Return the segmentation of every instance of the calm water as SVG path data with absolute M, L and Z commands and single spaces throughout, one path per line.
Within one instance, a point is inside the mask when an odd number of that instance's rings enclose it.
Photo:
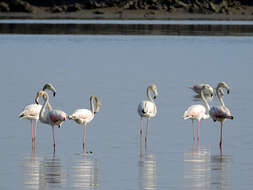
M 32 35 L 3 34 L 0 37 L 1 66 L 0 75 L 2 89 L 1 102 L 2 108 L 0 112 L 2 117 L 0 139 L 1 160 L 0 165 L 0 189 L 97 189 L 122 189 L 126 190 L 147 189 L 252 189 L 253 167 L 253 130 L 251 117 L 253 88 L 252 83 L 253 37 L 241 36 L 197 36 L 141 35 Z M 36 150 L 32 151 L 30 124 L 28 120 L 19 120 L 18 115 L 27 104 L 33 103 L 37 92 L 47 82 L 53 83 L 57 90 L 56 97 L 49 96 L 52 106 L 70 113 L 79 108 L 89 108 L 89 96 L 96 95 L 102 100 L 102 109 L 87 127 L 87 150 L 92 152 L 86 155 L 82 151 L 82 127 L 71 121 L 66 121 L 60 129 L 56 127 L 56 153 L 53 155 L 52 139 L 50 127 L 40 123 L 38 127 Z M 201 121 L 200 143 L 193 143 L 191 121 L 184 121 L 181 116 L 187 107 L 197 103 L 192 100 L 193 92 L 186 87 L 193 84 L 206 82 L 215 87 L 219 81 L 225 81 L 231 86 L 231 93 L 225 96 L 225 102 L 236 119 L 225 121 L 223 155 L 219 150 L 219 123 L 214 123 L 210 120 Z M 157 84 L 159 96 L 156 102 L 158 107 L 157 117 L 151 120 L 147 151 L 143 150 L 143 157 L 140 158 L 139 126 L 140 122 L 137 112 L 137 104 L 146 97 L 146 87 L 151 83 Z

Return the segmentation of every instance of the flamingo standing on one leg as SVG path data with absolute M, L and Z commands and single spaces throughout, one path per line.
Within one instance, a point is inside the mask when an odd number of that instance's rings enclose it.
M 55 152 L 56 146 L 54 130 L 54 126 L 57 125 L 60 129 L 61 124 L 66 120 L 66 113 L 60 110 L 52 109 L 51 105 L 49 108 L 49 110 L 46 114 L 46 106 L 49 106 L 49 98 L 48 94 L 44 91 L 39 91 L 37 94 L 36 99 L 35 97 L 35 101 L 38 105 L 39 97 L 42 96 L 43 96 L 44 100 L 44 103 L 41 110 L 40 109 L 39 119 L 41 122 L 52 126 L 52 133 L 54 144 L 53 143 L 54 148 L 54 152 Z
M 220 88 L 224 88 L 226 89 L 228 94 L 229 94 L 230 89 L 228 85 L 224 82 L 220 82 L 217 87 L 216 90 L 216 94 L 217 92 L 218 99 L 221 105 L 218 107 L 212 107 L 209 112 L 210 115 L 214 122 L 219 121 L 220 121 L 221 124 L 220 129 L 220 141 L 219 145 L 221 150 L 222 148 L 222 132 L 223 122 L 227 119 L 231 119 L 232 121 L 234 117 L 231 115 L 230 111 L 225 105 L 223 100 L 221 96 L 218 92 Z
M 204 95 L 204 91 L 205 92 L 211 95 L 212 98 L 213 94 L 213 90 L 210 85 L 203 84 L 200 91 L 201 99 L 203 102 L 205 106 L 201 105 L 193 105 L 188 108 L 184 113 L 183 119 L 184 117 L 185 121 L 186 119 L 190 119 L 192 120 L 193 134 L 193 140 L 195 140 L 195 135 L 194 120 L 197 120 L 198 122 L 197 139 L 198 141 L 199 139 L 200 121 L 201 120 L 207 119 L 210 117 L 208 113 L 210 109 L 209 105 L 207 103 L 206 99 Z
M 154 98 L 155 100 L 158 95 L 158 93 L 157 88 L 155 84 L 151 84 L 153 85 L 148 86 L 147 90 L 147 94 L 148 100 L 145 100 L 140 103 L 138 107 L 138 112 L 141 118 L 140 135 L 142 140 L 143 119 L 143 117 L 147 118 L 147 123 L 145 139 L 145 147 L 147 147 L 147 140 L 149 124 L 149 119 L 156 116 L 157 110 L 156 105 L 153 100 L 150 93 L 153 92 Z
M 31 124 L 32 136 L 32 141 L 33 143 L 36 139 L 36 137 L 37 123 L 39 118 L 39 114 L 42 107 L 42 105 L 38 104 L 29 104 L 31 105 L 27 105 L 24 109 L 19 115 L 19 118 L 25 118 L 29 120 L 30 120 Z M 53 85 L 48 83 L 43 86 L 43 91 L 47 89 L 53 92 L 53 96 L 57 95 L 56 94 L 56 91 Z M 35 120 L 35 129 L 33 126 L 33 120 Z M 51 107 L 49 104 L 49 108 Z
M 86 127 L 89 122 L 93 120 L 94 116 L 98 111 L 99 113 L 100 108 L 102 105 L 100 101 L 97 97 L 98 96 L 91 96 L 90 99 L 90 110 L 88 109 L 79 109 L 75 110 L 73 114 L 68 116 L 68 117 L 71 121 L 72 118 L 76 123 L 85 125 L 84 126 L 83 143 L 83 150 L 85 149 L 86 137 Z M 96 109 L 94 109 L 94 98 L 96 102 Z

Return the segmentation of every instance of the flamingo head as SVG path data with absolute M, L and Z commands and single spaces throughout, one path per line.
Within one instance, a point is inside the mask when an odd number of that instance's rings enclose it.
M 53 92 L 53 96 L 57 95 L 56 94 L 56 90 L 55 87 L 51 84 L 50 83 L 46 83 L 43 87 L 43 91 L 45 91 L 47 89 Z
M 44 91 L 41 91 L 37 92 L 37 94 L 35 100 L 36 104 L 39 104 L 39 97 L 42 96 L 44 96 L 45 92 Z M 45 97 L 43 97 L 43 98 L 44 98 Z
M 227 94 L 231 93 L 230 92 L 230 87 L 224 82 L 220 82 L 217 87 L 218 88 L 225 88 L 227 90 Z
M 209 92 L 210 96 L 213 97 L 213 89 L 210 85 L 206 84 L 204 84 L 201 89 L 201 91 L 205 92 L 203 91 Z
M 156 99 L 158 95 L 158 93 L 157 86 L 154 84 L 151 85 L 147 88 L 150 88 L 152 90 L 154 97 L 154 99 Z

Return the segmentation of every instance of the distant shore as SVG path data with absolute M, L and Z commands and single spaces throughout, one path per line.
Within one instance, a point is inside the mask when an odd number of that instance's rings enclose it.
M 169 20 L 177 19 L 187 20 L 191 19 L 202 20 L 253 20 L 253 2 L 245 0 L 242 1 L 238 0 L 233 1 L 223 0 L 216 1 L 208 0 L 191 0 L 187 1 L 183 0 L 123 0 L 120 1 L 114 0 L 87 0 L 83 1 L 77 0 L 38 0 L 34 1 L 30 0 L 0 0 L 0 19 L 129 19 L 148 19 Z
M 101 8 L 99 9 L 85 10 L 81 10 L 76 12 L 66 13 L 52 13 L 40 10 L 34 13 L 16 12 L 12 12 L 4 13 L 0 12 L 0 19 L 123 19 L 121 20 L 128 19 L 143 19 L 172 20 L 189 20 L 187 19 L 194 20 L 253 20 L 253 15 L 251 14 L 246 15 L 238 14 L 233 14 L 229 15 L 225 14 L 206 14 L 188 13 L 180 12 L 170 13 L 166 11 L 160 10 L 123 10 L 115 8 Z

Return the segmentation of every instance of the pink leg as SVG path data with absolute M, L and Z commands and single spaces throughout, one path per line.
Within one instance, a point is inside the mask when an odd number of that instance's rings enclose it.
M 197 138 L 198 142 L 199 141 L 199 137 L 200 129 L 200 121 L 198 121 L 198 125 Z
M 220 149 L 222 149 L 222 132 L 223 122 L 221 122 L 220 133 L 220 143 L 219 146 L 220 144 Z
M 140 159 L 142 159 L 142 137 L 143 123 L 143 119 L 141 116 L 140 125 Z
M 192 118 L 192 122 L 193 132 L 193 139 L 195 142 L 195 131 L 194 124 L 194 120 Z
M 149 118 L 148 117 L 147 122 L 146 132 L 145 139 L 145 150 L 147 153 L 148 149 L 147 147 L 149 146 L 147 146 L 148 142 L 147 143 L 148 135 L 149 122 Z
M 86 123 L 84 123 L 84 127 L 83 140 L 83 150 L 85 150 L 86 136 Z
M 38 120 L 35 120 L 35 129 L 34 133 L 35 131 L 34 140 L 36 140 L 36 137 L 37 125 Z
M 143 125 L 143 118 L 141 116 L 140 125 L 140 134 L 142 138 Z
M 54 131 L 54 127 L 52 125 L 52 131 L 53 139 L 54 145 L 53 143 L 54 151 L 55 152 L 56 147 L 55 136 Z
M 33 128 L 33 120 L 29 120 L 31 121 L 31 125 L 32 137 L 32 143 L 34 141 Z

